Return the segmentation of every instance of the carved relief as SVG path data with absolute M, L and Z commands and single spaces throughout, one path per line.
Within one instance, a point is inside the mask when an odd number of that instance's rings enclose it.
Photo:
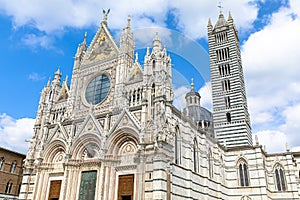
M 59 152 L 54 156 L 53 161 L 55 163 L 63 163 L 65 160 L 65 153 L 62 151 Z
M 99 147 L 95 145 L 87 145 L 87 146 L 84 150 L 81 157 L 84 160 L 94 158 L 100 157 L 99 156 Z
M 121 146 L 120 150 L 120 154 L 123 155 L 130 154 L 134 154 L 137 150 L 137 149 L 136 145 L 131 142 L 126 142 Z

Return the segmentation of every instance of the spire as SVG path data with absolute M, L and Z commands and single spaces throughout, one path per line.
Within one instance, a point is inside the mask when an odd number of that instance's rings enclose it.
M 85 32 L 84 37 L 83 44 L 86 44 L 87 32 Z
M 128 15 L 127 24 L 127 28 L 126 26 L 127 30 L 129 30 L 130 32 L 131 26 L 131 19 L 130 15 Z
M 58 66 L 58 68 L 56 72 L 55 71 L 55 75 L 60 75 L 61 77 L 60 66 Z
M 68 75 L 66 75 L 64 82 L 66 82 L 67 85 L 68 82 Z
M 150 48 L 148 44 L 146 54 L 148 57 L 150 54 Z
M 211 19 L 209 17 L 208 22 L 207 26 L 209 27 L 212 26 Z
M 49 77 L 47 84 L 47 86 L 50 86 L 50 82 L 51 78 Z
M 60 71 L 60 67 L 58 67 L 58 68 L 54 75 L 54 81 L 53 79 L 52 84 L 56 85 L 60 85 L 61 78 L 61 74 L 62 75 Z
M 225 19 L 223 14 L 221 10 L 219 16 L 219 17 L 216 23 L 214 28 L 218 28 L 228 25 L 226 19 Z
M 136 52 L 135 57 L 135 63 L 138 63 L 138 52 Z
M 160 40 L 158 36 L 158 32 L 156 32 L 156 35 L 154 39 L 153 40 L 153 50 L 154 52 L 158 51 L 162 49 L 162 45 Z
M 233 20 L 230 10 L 228 16 L 228 21 Z

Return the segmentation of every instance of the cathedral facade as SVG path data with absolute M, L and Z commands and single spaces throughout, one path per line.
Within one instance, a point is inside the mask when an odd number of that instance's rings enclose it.
M 300 161 L 300 153 L 288 151 L 275 154 L 267 154 L 257 140 L 252 144 L 251 127 L 247 104 L 238 36 L 231 14 L 226 20 L 221 12 L 214 27 L 209 19 L 208 28 L 208 37 L 212 85 L 213 113 L 200 106 L 201 97 L 191 84 L 191 90 L 186 95 L 186 108 L 181 112 L 173 106 L 174 95 L 172 84 L 172 65 L 171 58 L 158 35 L 154 36 L 152 48 L 147 48 L 143 64 L 139 63 L 138 56 L 134 54 L 134 37 L 131 30 L 129 17 L 118 46 L 109 31 L 106 11 L 104 17 L 96 34 L 88 48 L 86 42 L 86 35 L 76 52 L 70 86 L 67 79 L 61 82 L 60 68 L 55 72 L 54 77 L 42 90 L 30 146 L 24 165 L 24 174 L 19 199 L 26 200 L 126 200 L 215 199 L 246 200 L 278 199 L 286 200 L 299 199 L 300 189 L 299 181 Z

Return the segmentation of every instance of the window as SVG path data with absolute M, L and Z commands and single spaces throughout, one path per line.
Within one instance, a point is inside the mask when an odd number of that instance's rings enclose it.
M 8 181 L 10 182 L 7 182 L 6 186 L 5 193 L 8 194 L 11 192 L 12 184 L 12 182 Z
M 276 182 L 277 190 L 280 191 L 286 191 L 286 187 L 285 180 L 284 172 L 281 166 L 278 165 L 275 169 L 275 174 Z
M 152 65 L 153 70 L 155 70 L 155 64 L 156 66 L 155 61 L 156 60 L 153 60 Z
M 180 136 L 178 128 L 176 128 L 175 139 L 175 162 L 176 164 L 180 164 L 181 162 L 181 149 Z
M 194 139 L 193 152 L 194 167 L 194 171 L 197 172 L 198 172 L 198 146 L 196 138 Z
M 2 170 L 2 168 L 4 165 L 5 160 L 4 157 L 1 157 L 0 160 L 0 170 Z
M 215 35 L 215 41 L 218 43 L 222 43 L 227 41 L 227 32 L 221 32 L 223 33 L 219 33 Z
M 14 160 L 11 166 L 10 171 L 12 173 L 14 173 L 16 169 L 17 164 L 16 160 Z
M 228 111 L 228 113 L 226 113 L 227 122 L 230 123 L 231 121 L 231 115 Z
M 228 96 L 226 97 L 225 98 L 225 104 L 226 108 L 230 108 L 230 97 Z
M 222 87 L 223 91 L 227 91 L 226 92 L 230 91 L 230 80 L 226 79 L 228 80 L 223 80 L 222 83 Z
M 212 178 L 213 178 L 213 162 L 212 153 L 211 149 L 209 149 L 208 156 L 208 163 L 209 177 Z
M 240 186 L 247 187 L 245 186 L 249 186 L 248 168 L 248 167 L 245 161 L 241 161 L 239 164 L 239 171 L 238 175 L 239 173 L 240 182 Z
M 230 66 L 227 62 L 227 64 L 223 64 L 218 66 L 219 70 L 219 72 L 220 76 L 223 76 L 230 75 Z
M 110 89 L 110 81 L 107 75 L 100 75 L 91 80 L 86 89 L 85 96 L 88 103 L 95 105 L 103 101 L 106 97 Z
M 230 57 L 229 50 L 228 46 L 227 48 L 220 49 L 216 51 L 217 56 L 217 60 L 218 62 L 221 61 L 225 61 L 229 59 Z
M 155 85 L 153 82 L 151 90 L 151 114 L 153 120 L 154 118 L 154 114 L 155 110 L 154 106 L 155 92 Z

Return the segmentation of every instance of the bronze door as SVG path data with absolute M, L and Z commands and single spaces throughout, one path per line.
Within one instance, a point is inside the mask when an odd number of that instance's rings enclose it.
M 118 196 L 118 200 L 133 200 L 134 186 L 134 175 L 132 174 L 128 174 L 130 175 L 120 175 L 119 177 Z
M 61 182 L 63 181 L 59 180 L 55 180 L 50 182 L 50 187 L 48 200 L 59 200 L 60 193 L 61 187 Z

